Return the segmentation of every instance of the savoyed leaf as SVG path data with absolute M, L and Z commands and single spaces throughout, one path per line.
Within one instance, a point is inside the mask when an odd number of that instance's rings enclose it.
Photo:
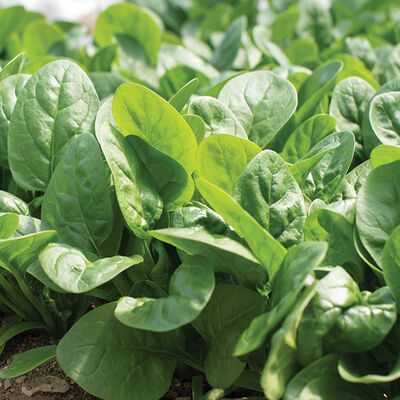
M 28 190 L 34 190 L 45 191 L 56 166 L 59 157 L 63 151 L 66 143 L 74 136 L 83 133 L 93 132 L 94 122 L 99 105 L 99 101 L 93 85 L 85 73 L 75 63 L 64 60 L 59 60 L 46 65 L 31 77 L 18 97 L 11 120 L 8 140 L 9 162 L 14 178 L 18 185 Z
M 103 255 L 105 251 L 104 244 L 112 232 L 114 221 L 114 215 L 111 192 L 108 186 L 106 171 L 99 146 L 94 136 L 90 134 L 80 134 L 69 142 L 59 163 L 52 176 L 42 204 L 42 218 L 58 231 L 62 240 L 71 245 Z

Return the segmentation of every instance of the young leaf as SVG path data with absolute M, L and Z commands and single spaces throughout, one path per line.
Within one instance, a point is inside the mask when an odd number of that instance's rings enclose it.
M 11 120 L 8 140 L 9 162 L 14 179 L 18 185 L 28 190 L 35 190 L 44 191 L 56 166 L 59 157 L 69 139 L 76 135 L 83 133 L 93 132 L 94 122 L 99 105 L 99 101 L 93 85 L 85 73 L 75 63 L 65 60 L 59 60 L 46 65 L 31 77 L 18 97 Z
M 96 121 L 96 135 L 111 171 L 115 185 L 116 194 L 121 212 L 128 226 L 134 234 L 141 238 L 145 237 L 147 231 L 152 228 L 160 217 L 162 212 L 163 203 L 161 198 L 156 189 L 155 184 L 150 177 L 148 172 L 138 156 L 137 152 L 113 125 L 115 123 L 111 113 L 112 103 L 112 99 L 109 99 L 104 102 L 99 111 Z
M 199 178 L 203 178 L 214 184 L 232 196 L 234 186 L 243 171 L 248 164 L 261 150 L 256 144 L 248 140 L 227 135 L 220 134 L 211 136 L 202 141 L 198 149 L 196 164 L 196 174 Z
M 42 207 L 42 218 L 58 231 L 64 241 L 79 248 L 95 252 L 101 256 L 104 252 L 103 245 L 111 234 L 114 222 L 114 213 L 110 188 L 108 186 L 106 171 L 99 146 L 93 135 L 89 134 L 81 134 L 70 141 L 55 171 L 50 180 L 49 186 L 44 196 Z
M 263 149 L 270 142 L 295 111 L 297 104 L 297 98 L 295 89 L 291 83 L 271 72 L 265 71 L 257 71 L 243 74 L 233 78 L 226 83 L 219 94 L 219 100 L 226 104 L 236 116 L 244 128 L 250 140 L 256 143 Z
M 15 74 L 1 81 L 0 82 L 0 154 L 0 166 L 6 168 L 9 166 L 8 157 L 8 140 L 10 121 L 17 99 L 21 91 L 30 77 L 30 75 L 20 74 Z
M 99 15 L 96 22 L 94 37 L 96 42 L 101 46 L 113 45 L 113 41 L 116 34 L 125 34 L 130 36 L 137 41 L 142 47 L 151 65 L 155 66 L 157 62 L 157 58 L 161 43 L 161 29 L 157 21 L 153 17 L 153 15 L 141 8 L 129 3 L 124 3 L 120 4 L 116 4 L 108 8 Z
M 158 150 L 179 162 L 189 174 L 193 173 L 195 156 L 197 145 L 195 137 L 189 126 L 183 118 L 170 104 L 153 92 L 143 86 L 132 83 L 127 83 L 120 86 L 117 90 L 114 99 L 112 108 L 114 117 L 120 129 L 124 136 L 135 135 L 141 138 Z
M 225 192 L 206 180 L 202 179 L 196 179 L 196 185 L 201 194 L 217 213 L 221 215 L 236 231 L 244 237 L 253 253 L 261 262 L 267 270 L 271 279 L 278 269 L 286 253 L 285 248 L 277 241 L 249 214 L 231 197 Z
M 170 385 L 175 368 L 176 362 L 170 355 L 177 351 L 179 344 L 176 331 L 161 334 L 127 327 L 119 322 L 114 316 L 115 303 L 110 303 L 96 308 L 83 316 L 67 333 L 61 340 L 57 347 L 57 360 L 65 372 L 70 377 L 85 390 L 98 397 L 106 399 L 135 400 L 152 400 L 161 398 Z M 115 367 L 110 369 L 110 364 Z
M 400 171 L 400 161 L 396 161 L 389 164 L 382 165 L 372 170 L 369 174 L 357 197 L 356 206 L 356 225 L 359 236 L 363 245 L 373 258 L 378 266 L 382 267 L 382 254 L 383 248 L 389 236 L 400 223 L 400 214 L 396 200 L 400 191 L 397 175 Z
M 199 229 L 198 226 L 193 228 L 173 228 L 163 229 L 149 232 L 153 237 L 170 244 L 182 250 L 191 255 L 197 255 L 202 256 L 207 259 L 214 269 L 216 273 L 220 273 L 231 276 L 231 279 L 238 284 L 251 288 L 255 288 L 257 284 L 267 282 L 267 271 L 258 261 L 247 248 L 238 242 L 227 237 L 210 233 L 204 229 Z
M 177 111 L 181 112 L 184 107 L 187 103 L 192 95 L 196 92 L 199 86 L 199 79 L 195 78 L 188 82 L 177 92 L 170 98 L 169 102 Z
M 0 215 L 0 240 L 3 240 L 9 238 L 17 230 L 19 223 L 19 218 L 17 214 L 12 213 L 8 213 L 6 214 Z
M 56 243 L 51 243 L 39 254 L 39 261 L 44 271 L 51 280 L 62 289 L 71 293 L 85 293 L 107 282 L 128 268 L 143 261 L 142 257 L 137 255 L 130 257 L 116 256 L 89 261 L 82 252 L 70 246 Z
M 204 96 L 200 96 L 191 101 L 189 108 L 189 112 L 199 116 L 203 119 L 206 125 L 206 130 L 205 137 L 217 134 L 227 134 L 247 139 L 247 134 L 233 112 L 222 102 L 212 97 Z
M 289 163 L 293 163 L 297 161 L 308 153 L 314 145 L 334 131 L 336 126 L 336 120 L 331 116 L 324 114 L 318 114 L 308 119 L 298 126 L 286 142 L 280 155 Z
M 0 190 L 0 213 L 14 213 L 22 215 L 29 215 L 29 208 L 27 204 L 16 196 L 15 196 L 10 193 Z
M 25 53 L 20 53 L 11 60 L 1 69 L 0 74 L 0 81 L 4 80 L 5 79 L 10 76 L 21 73 L 26 57 Z

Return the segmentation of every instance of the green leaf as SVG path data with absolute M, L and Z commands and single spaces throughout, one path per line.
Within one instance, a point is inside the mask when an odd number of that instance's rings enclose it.
M 201 144 L 199 143 L 204 139 L 206 131 L 206 127 L 205 123 L 201 117 L 197 115 L 191 114 L 184 114 L 183 117 L 188 124 L 192 130 L 196 138 L 197 144 Z
M 400 102 L 400 92 L 389 92 L 381 94 L 374 97 L 371 103 L 369 117 L 372 128 L 378 142 L 381 143 L 391 145 L 400 145 L 400 119 L 397 112 Z
M 90 134 L 80 134 L 70 141 L 50 180 L 48 188 L 45 193 L 42 205 L 42 218 L 58 231 L 63 241 L 79 248 L 94 251 L 99 255 L 103 255 L 105 242 L 111 234 L 114 222 L 113 202 L 107 180 L 107 176 L 100 148 L 94 136 Z
M 170 104 L 150 90 L 140 85 L 132 83 L 127 83 L 120 86 L 116 92 L 113 103 L 113 115 L 121 131 L 124 136 L 135 135 L 141 138 L 156 149 L 179 162 L 190 175 L 193 172 L 197 145 L 196 139 L 192 131 L 189 126 L 183 118 Z
M 264 341 L 271 330 L 284 318 L 287 313 L 296 302 L 298 295 L 305 285 L 309 274 L 321 263 L 325 256 L 328 248 L 325 242 L 304 242 L 289 249 L 278 270 L 272 280 L 272 292 L 273 294 L 270 311 L 255 318 L 243 333 L 235 349 L 235 355 L 244 355 L 258 348 Z
M 111 71 L 113 61 L 115 60 L 117 52 L 117 44 L 113 44 L 101 48 L 91 57 L 87 65 L 88 70 L 91 72 L 102 72 Z
M 355 140 L 354 135 L 350 132 L 346 131 L 331 134 L 323 139 L 317 146 L 332 144 L 339 143 L 339 146 L 326 153 L 311 170 L 309 176 L 299 185 L 304 193 L 312 200 L 319 198 L 328 203 L 335 194 L 343 180 L 349 168 L 353 158 L 355 147 Z M 308 158 L 307 155 L 303 158 Z M 313 149 L 309 152 L 312 153 Z
M 199 178 L 203 178 L 214 184 L 232 196 L 234 186 L 245 168 L 248 164 L 261 150 L 257 145 L 248 140 L 223 134 L 219 134 L 210 136 L 202 141 L 198 149 L 196 164 L 196 174 Z
M 169 102 L 177 111 L 181 112 L 182 110 L 189 100 L 192 94 L 196 93 L 197 90 L 199 86 L 199 80 L 198 78 L 194 78 L 188 82 L 182 87 L 170 98 Z
M 189 87 L 184 90 L 185 96 L 189 100 L 190 95 L 197 92 L 198 89 L 206 86 L 209 82 L 210 78 L 201 71 L 190 67 L 186 65 L 178 65 L 174 67 L 167 70 L 160 78 L 159 84 L 161 92 L 162 92 L 165 98 L 171 98 L 182 88 L 186 86 L 191 80 L 197 79 L 197 84 L 191 83 Z M 184 106 L 187 101 L 185 101 Z M 171 103 L 171 99 L 169 102 Z
M 49 51 L 55 44 L 64 40 L 65 36 L 64 32 L 56 25 L 42 20 L 38 19 L 31 22 L 24 30 L 23 39 L 24 48 L 30 61 L 35 61 L 47 55 Z
M 235 184 L 233 192 L 234 199 L 266 230 L 285 247 L 290 247 L 303 239 L 303 227 L 306 216 L 306 209 L 301 191 L 296 181 L 283 160 L 279 155 L 271 150 L 265 150 L 254 157 L 246 167 Z
M 236 116 L 244 128 L 250 140 L 256 143 L 263 148 L 270 142 L 295 111 L 297 103 L 296 92 L 292 84 L 286 80 L 281 78 L 272 72 L 264 71 L 257 71 L 243 74 L 233 78 L 226 83 L 219 94 L 219 100 L 226 104 Z
M 104 102 L 99 111 L 96 122 L 96 135 L 108 164 L 110 168 L 115 185 L 116 194 L 121 212 L 128 226 L 134 234 L 142 238 L 146 236 L 145 232 L 152 228 L 160 217 L 162 212 L 163 203 L 149 174 L 139 157 L 135 148 L 131 146 L 127 139 L 121 135 L 119 131 L 114 127 L 115 123 L 111 113 L 112 103 L 111 98 Z
M 9 149 L 9 162 L 14 179 L 18 185 L 28 190 L 35 190 L 44 191 L 57 164 L 57 160 L 69 139 L 82 133 L 93 132 L 95 118 L 99 105 L 99 101 L 92 83 L 83 71 L 74 63 L 64 60 L 59 60 L 46 65 L 31 77 L 18 97 L 11 120 L 8 143 Z
M 9 7 L 0 9 L 0 52 L 4 52 L 3 51 L 7 44 L 8 39 L 12 36 L 13 32 L 17 30 L 20 26 L 20 24 L 23 19 L 25 13 L 25 9 L 21 6 L 15 6 L 13 7 Z
M 101 46 L 105 46 L 113 44 L 114 37 L 118 34 L 125 34 L 130 36 L 138 42 L 142 46 L 147 58 L 151 65 L 155 66 L 157 62 L 157 58 L 161 43 L 161 36 L 162 32 L 158 23 L 149 12 L 132 4 L 124 3 L 122 4 L 116 4 L 108 8 L 99 15 L 96 22 L 94 37 L 96 42 Z
M 371 384 L 392 382 L 400 379 L 400 358 L 398 358 L 397 362 L 391 369 L 387 375 L 383 375 L 374 373 L 368 374 L 362 374 L 358 371 L 351 358 L 346 356 L 339 358 L 338 369 L 339 375 L 346 381 L 360 384 Z
M 247 139 L 247 135 L 238 119 L 236 117 L 234 113 L 222 102 L 212 97 L 204 96 L 193 99 L 189 106 L 189 112 L 199 116 L 203 119 L 206 125 L 206 130 L 205 137 L 218 134 L 227 134 L 245 139 Z
M 1 215 L 0 216 L 0 240 L 6 239 L 8 238 L 15 233 L 18 227 L 19 223 L 19 218 L 17 214 L 9 213 Z
M 215 284 L 214 272 L 212 267 L 205 258 L 197 257 L 192 257 L 183 262 L 175 271 L 172 276 L 169 285 L 169 297 L 155 299 L 146 297 L 142 298 L 122 297 L 119 301 L 115 310 L 115 315 L 117 319 L 125 325 L 135 328 L 156 332 L 164 332 L 176 329 L 193 321 L 202 311 L 207 304 L 211 297 Z
M 0 81 L 4 80 L 10 76 L 21 73 L 26 57 L 25 53 L 20 53 L 11 60 L 1 69 L 0 74 Z
M 270 278 L 274 276 L 280 265 L 286 253 L 285 248 L 277 241 L 249 214 L 228 194 L 213 184 L 203 179 L 196 179 L 196 185 L 201 194 L 216 212 L 222 216 L 238 233 L 244 237 L 253 253 L 261 262 L 267 270 Z
M 302 370 L 290 381 L 284 396 L 283 400 L 308 400 L 311 398 L 317 400 L 336 400 L 339 398 L 343 400 L 366 399 L 372 399 L 371 396 L 358 385 L 354 385 L 341 379 L 337 371 L 339 355 L 332 353 L 314 362 Z
M 37 233 L 4 240 L 0 240 L 0 267 L 4 268 L 10 272 L 15 273 L 24 273 L 31 263 L 35 260 L 42 249 L 48 244 L 57 240 L 57 233 L 54 231 L 44 231 Z
M 224 236 L 210 233 L 204 229 L 199 229 L 198 226 L 189 228 L 174 228 L 162 229 L 150 232 L 153 237 L 170 244 L 184 251 L 190 255 L 197 255 L 202 256 L 207 259 L 217 273 L 231 276 L 236 283 L 250 288 L 255 288 L 257 284 L 267 282 L 267 273 L 265 268 L 260 265 L 258 261 L 246 247 L 236 241 Z
M 206 356 L 205 355 L 204 365 L 207 381 L 213 386 L 219 388 L 227 388 L 236 380 L 245 368 L 246 363 L 233 355 L 233 349 L 240 335 L 245 327 L 249 324 L 251 320 L 262 312 L 264 308 L 264 302 L 262 296 L 255 292 L 239 286 L 227 285 L 219 285 L 215 289 L 210 301 L 198 318 L 194 321 L 193 325 L 203 338 L 207 345 Z
M 341 215 L 326 209 L 318 209 L 310 213 L 306 220 L 304 227 L 304 236 L 306 241 L 323 241 L 327 242 L 329 246 L 327 254 L 323 264 L 328 266 L 333 265 L 341 265 L 359 282 L 364 282 L 364 266 L 354 246 L 353 237 L 353 226 L 346 218 Z
M 305 291 L 297 302 L 293 309 L 284 321 L 281 328 L 275 332 L 271 339 L 271 345 L 267 360 L 262 373 L 261 380 L 261 384 L 263 388 L 265 396 L 270 400 L 280 400 L 284 394 L 287 383 L 293 376 L 297 370 L 296 349 L 296 344 L 297 330 L 304 311 L 315 294 L 315 284 L 306 289 Z
M 9 323 L 1 330 L 0 335 L 0 347 L 5 345 L 9 340 L 21 333 L 39 329 L 46 329 L 46 327 L 43 323 L 35 322 L 20 322 L 16 321 L 18 322 Z
M 398 225 L 393 231 L 389 237 L 383 249 L 382 258 L 382 264 L 383 274 L 385 281 L 389 288 L 392 295 L 395 300 L 398 307 L 400 310 L 400 261 L 399 257 L 400 237 L 400 228 Z
M 17 355 L 13 360 L 11 364 L 7 369 L 0 372 L 0 378 L 7 379 L 14 378 L 23 375 L 37 367 L 49 361 L 50 361 L 56 357 L 56 350 L 57 346 L 52 345 L 50 346 L 45 346 L 32 349 L 25 352 Z
M 114 316 L 115 303 L 110 303 L 97 308 L 81 317 L 60 341 L 57 347 L 57 360 L 66 374 L 85 390 L 102 399 L 137 400 L 153 400 L 161 398 L 169 388 L 175 368 L 176 362 L 171 356 L 179 345 L 176 331 L 162 334 L 130 328 L 120 323 Z M 114 366 L 111 370 L 110 365 Z
M 229 70 L 234 62 L 240 48 L 241 44 L 242 37 L 242 33 L 246 28 L 246 20 L 244 16 L 243 16 L 233 21 L 226 31 L 224 36 L 222 40 L 218 46 L 214 51 L 211 61 L 211 63 L 217 70 L 222 71 Z
M 387 145 L 383 144 L 379 145 L 373 149 L 370 156 L 372 168 L 375 168 L 381 165 L 388 164 L 394 161 L 400 160 L 400 146 Z
M 384 245 L 392 232 L 400 223 L 400 214 L 396 199 L 398 198 L 400 191 L 400 186 L 396 175 L 400 172 L 400 161 L 396 161 L 389 164 L 382 165 L 372 170 L 369 174 L 364 184 L 361 188 L 356 201 L 356 226 L 362 244 L 378 265 L 382 268 L 382 253 Z
M 329 113 L 331 115 L 336 119 L 338 130 L 347 131 L 351 131 L 355 136 L 358 142 L 362 142 L 361 135 L 361 126 L 364 114 L 366 111 L 370 100 L 375 92 L 374 88 L 372 86 L 362 79 L 357 77 L 350 77 L 338 83 L 335 87 L 330 104 Z
M 115 256 L 108 258 L 103 258 L 92 261 L 88 260 L 82 252 L 70 246 L 56 243 L 51 243 L 39 254 L 39 261 L 44 271 L 51 280 L 62 289 L 67 292 L 74 293 L 85 293 L 109 281 L 128 268 L 143 261 L 143 257 L 136 255 L 131 257 Z
M 319 56 L 319 51 L 318 47 L 316 43 L 313 39 L 299 38 L 290 42 L 284 49 L 286 55 L 292 64 L 297 65 L 311 66 L 318 60 Z
M 10 193 L 0 190 L 0 212 L 2 213 L 6 212 L 7 213 L 14 213 L 22 215 L 29 215 L 29 208 L 27 204 L 23 201 Z
M 17 74 L 0 81 L 0 167 L 9 168 L 8 155 L 8 140 L 10 121 L 18 97 L 30 76 L 22 74 Z
M 95 88 L 100 100 L 104 100 L 105 98 L 114 94 L 116 90 L 121 84 L 126 82 L 127 80 L 121 76 L 113 73 L 103 72 L 97 72 L 89 74 L 89 76 Z
M 336 126 L 336 120 L 331 116 L 324 114 L 318 114 L 308 119 L 298 126 L 286 142 L 280 155 L 289 163 L 293 163 L 297 161 L 308 153 L 314 145 L 334 131 Z

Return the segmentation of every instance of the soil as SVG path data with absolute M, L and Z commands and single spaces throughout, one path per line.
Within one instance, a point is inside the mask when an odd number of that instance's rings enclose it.
M 20 377 L 12 379 L 0 379 L 0 400 L 101 400 L 96 397 L 84 391 L 68 377 L 63 372 L 56 361 L 54 360 L 40 366 L 28 373 Z M 41 346 L 57 344 L 58 339 L 44 336 L 39 334 L 31 333 L 26 333 L 18 336 L 9 341 L 0 357 L 0 370 L 10 365 L 15 356 L 25 351 Z M 30 388 L 39 378 L 43 378 L 53 376 L 62 379 L 63 383 L 67 382 L 70 387 L 68 391 L 64 393 L 52 393 L 38 392 L 31 396 L 25 395 L 22 391 L 23 387 Z M 191 382 L 184 382 L 174 379 L 170 388 L 162 400 L 191 400 Z M 244 400 L 248 397 L 243 397 L 244 393 L 238 391 L 230 394 L 229 397 L 236 400 Z

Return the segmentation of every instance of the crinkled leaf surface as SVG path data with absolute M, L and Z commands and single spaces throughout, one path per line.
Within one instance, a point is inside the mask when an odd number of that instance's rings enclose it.
M 86 314 L 70 329 L 57 346 L 57 360 L 67 375 L 87 391 L 106 400 L 153 400 L 162 397 L 170 385 L 175 368 L 176 362 L 171 356 L 178 347 L 178 338 L 175 332 L 161 334 L 127 327 L 119 322 L 114 316 L 115 302 L 100 306 Z
M 280 129 L 289 119 L 296 109 L 297 103 L 296 91 L 290 82 L 281 78 L 272 72 L 264 71 L 258 71 L 242 74 L 232 79 L 227 82 L 219 94 L 218 98 L 230 108 L 244 128 L 250 140 L 256 143 L 263 148 L 269 143 Z
M 46 65 L 31 77 L 18 97 L 11 120 L 8 140 L 9 162 L 14 178 L 18 185 L 28 190 L 35 190 L 44 191 L 56 166 L 57 158 L 63 150 L 65 145 L 73 136 L 83 133 L 93 132 L 94 124 L 99 105 L 99 101 L 93 85 L 85 73 L 73 61 L 59 60 Z

